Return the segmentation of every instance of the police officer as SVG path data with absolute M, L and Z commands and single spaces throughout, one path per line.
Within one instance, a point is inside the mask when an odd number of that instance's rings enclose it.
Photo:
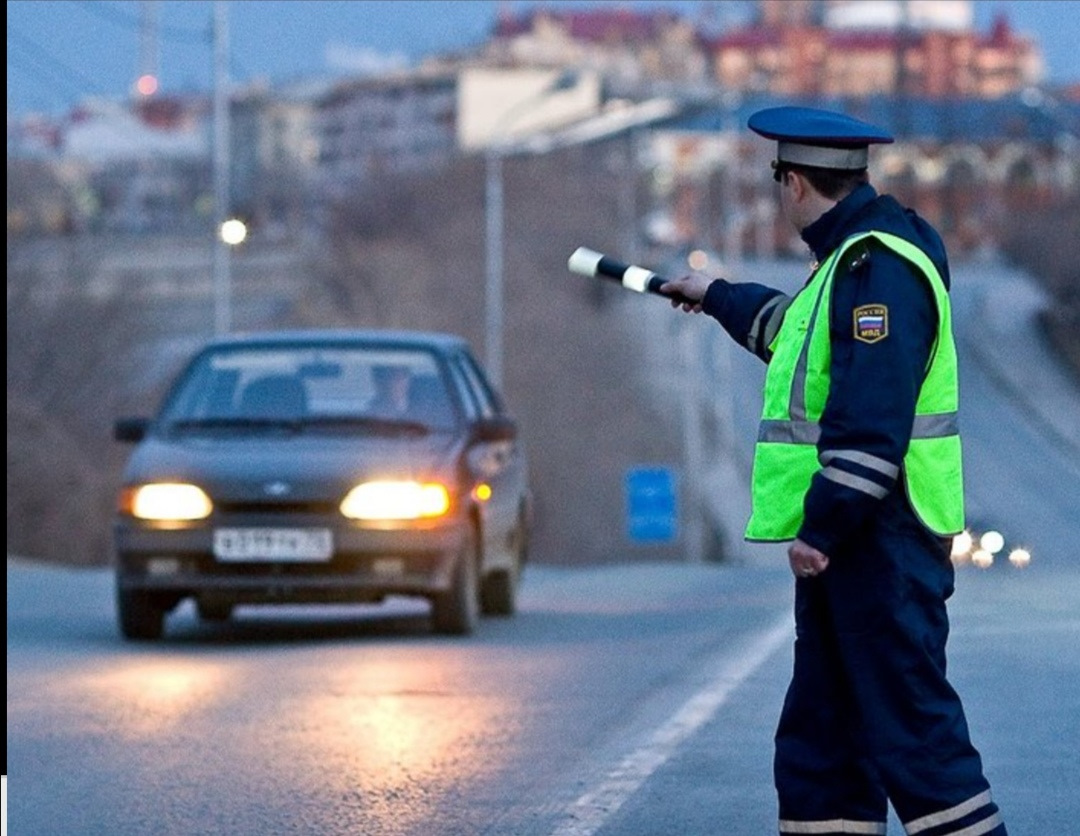
M 885 834 L 889 800 L 909 833 L 933 836 L 1007 833 L 969 736 L 961 701 L 946 678 L 947 599 L 953 591 L 950 539 L 964 524 L 956 355 L 951 327 L 948 266 L 942 240 L 926 221 L 868 184 L 868 146 L 893 141 L 885 131 L 842 114 L 796 106 L 757 111 L 749 120 L 751 130 L 778 143 L 774 171 L 782 211 L 818 259 L 810 278 L 793 297 L 756 283 L 734 283 L 695 272 L 661 286 L 694 301 L 672 304 L 716 318 L 733 339 L 767 362 L 763 409 L 752 475 L 752 511 L 745 537 L 760 541 L 791 541 L 787 556 L 796 580 L 794 670 L 776 733 L 774 766 L 781 834 Z

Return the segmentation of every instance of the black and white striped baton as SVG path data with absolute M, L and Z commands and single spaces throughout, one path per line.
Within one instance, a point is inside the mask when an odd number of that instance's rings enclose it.
M 579 246 L 569 258 L 568 267 L 570 271 L 584 276 L 604 278 L 619 282 L 624 287 L 640 293 L 651 293 L 667 299 L 685 304 L 696 305 L 701 303 L 679 294 L 662 293 L 659 288 L 668 280 L 645 268 L 620 262 L 593 250 Z

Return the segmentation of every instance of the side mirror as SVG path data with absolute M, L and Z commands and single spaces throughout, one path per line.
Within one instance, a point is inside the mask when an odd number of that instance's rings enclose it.
M 143 417 L 128 417 L 115 420 L 113 430 L 113 437 L 115 441 L 131 443 L 142 441 L 145 437 L 150 424 L 150 419 Z
M 517 436 L 517 426 L 513 420 L 504 416 L 494 416 L 480 419 L 476 425 L 474 436 L 476 441 L 487 442 L 513 441 Z

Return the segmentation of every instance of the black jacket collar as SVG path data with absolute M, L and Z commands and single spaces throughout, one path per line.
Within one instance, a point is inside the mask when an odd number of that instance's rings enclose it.
M 840 243 L 854 231 L 855 226 L 854 221 L 859 214 L 878 198 L 878 194 L 871 184 L 862 184 L 803 230 L 800 235 L 810 248 L 820 264 Z

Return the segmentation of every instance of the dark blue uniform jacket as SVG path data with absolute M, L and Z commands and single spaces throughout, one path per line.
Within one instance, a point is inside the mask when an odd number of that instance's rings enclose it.
M 860 261 L 845 258 L 834 282 L 831 316 L 831 387 L 821 422 L 820 451 L 861 451 L 900 467 L 909 443 L 917 396 L 929 363 L 937 331 L 936 307 L 928 284 L 905 260 L 873 242 Z M 840 457 L 831 464 L 890 490 L 884 500 L 816 474 L 804 502 L 805 519 L 798 537 L 829 556 L 848 548 L 870 516 L 882 511 L 882 504 L 913 522 L 914 517 L 903 495 L 902 481 Z M 939 235 L 927 222 L 889 196 L 878 195 L 872 186 L 864 183 L 801 233 L 820 264 L 848 236 L 870 230 L 889 232 L 915 244 L 935 263 L 947 288 L 950 282 L 945 250 Z M 757 312 L 781 292 L 755 283 L 733 283 L 718 279 L 711 284 L 703 301 L 703 311 L 717 319 L 733 339 L 768 361 L 768 346 L 746 344 Z M 855 339 L 854 309 L 865 304 L 887 308 L 888 335 L 871 344 Z

